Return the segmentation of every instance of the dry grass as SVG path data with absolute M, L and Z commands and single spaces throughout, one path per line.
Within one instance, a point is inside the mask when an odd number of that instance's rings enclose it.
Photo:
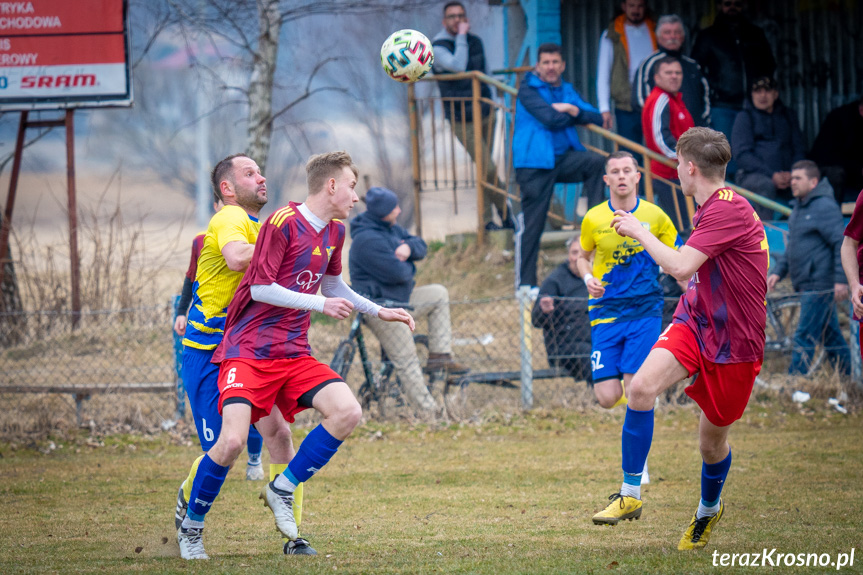
M 0 523 L 0 573 L 158 573 L 219 572 L 268 573 L 289 568 L 293 573 L 561 573 L 713 573 L 712 552 L 743 553 L 775 548 L 784 553 L 846 553 L 860 546 L 859 518 L 847 508 L 862 495 L 857 477 L 863 472 L 863 443 L 848 438 L 859 437 L 860 414 L 843 416 L 819 403 L 804 413 L 788 402 L 755 400 L 730 434 L 735 459 L 724 494 L 727 512 L 705 552 L 678 552 L 675 545 L 697 502 L 700 462 L 696 445 L 697 410 L 687 406 L 659 409 L 650 465 L 653 483 L 644 490 L 645 510 L 642 520 L 611 528 L 593 527 L 589 518 L 619 484 L 619 433 L 623 410 L 547 409 L 486 420 L 481 426 L 437 426 L 367 423 L 356 431 L 332 461 L 308 486 L 303 533 L 321 553 L 317 558 L 283 557 L 268 511 L 255 499 L 258 487 L 242 480 L 242 469 L 233 470 L 208 520 L 206 546 L 213 559 L 208 564 L 187 564 L 178 559 L 171 518 L 176 487 L 198 450 L 166 435 L 153 439 L 137 437 L 80 438 L 40 452 L 0 445 L 0 494 L 5 504 Z M 781 567 L 782 573 L 814 572 L 818 570 Z

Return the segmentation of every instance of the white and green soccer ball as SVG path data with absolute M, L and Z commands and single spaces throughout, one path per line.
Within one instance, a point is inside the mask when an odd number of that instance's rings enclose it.
M 383 44 L 381 50 L 381 62 L 384 69 L 389 76 L 395 80 L 405 83 L 412 83 L 422 78 L 431 70 L 434 60 L 432 45 L 428 38 L 417 30 L 405 29 L 392 33 Z

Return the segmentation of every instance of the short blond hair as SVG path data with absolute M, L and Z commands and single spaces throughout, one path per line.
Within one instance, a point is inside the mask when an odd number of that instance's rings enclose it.
M 697 166 L 700 172 L 708 179 L 725 179 L 726 167 L 732 156 L 730 146 L 724 133 L 704 127 L 693 127 L 686 131 L 678 140 L 676 150 L 678 157 L 683 156 Z
M 326 181 L 331 178 L 338 176 L 341 171 L 346 167 L 350 168 L 356 177 L 358 177 L 358 168 L 353 163 L 351 156 L 346 151 L 338 151 L 315 155 L 311 156 L 306 164 L 307 180 L 310 195 L 316 194 L 322 190 Z

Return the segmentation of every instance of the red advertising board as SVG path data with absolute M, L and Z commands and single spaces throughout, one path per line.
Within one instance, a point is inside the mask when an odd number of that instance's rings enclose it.
M 0 2 L 0 111 L 131 105 L 131 79 L 129 71 L 129 47 L 127 19 L 127 5 L 125 0 L 33 0 L 16 2 Z

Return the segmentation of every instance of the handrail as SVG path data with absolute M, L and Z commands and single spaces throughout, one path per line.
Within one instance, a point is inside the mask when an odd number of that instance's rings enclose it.
M 639 168 L 646 176 L 645 184 L 647 193 L 652 196 L 654 178 L 665 181 L 654 174 L 651 165 L 654 161 L 676 170 L 678 162 L 593 123 L 580 126 L 613 143 L 617 147 L 622 146 L 644 157 L 644 166 Z M 495 87 L 499 92 L 517 97 L 518 89 L 487 74 L 477 71 L 466 72 L 426 76 L 420 80 L 440 82 L 466 80 L 471 80 L 473 85 L 472 97 L 456 98 L 471 107 L 474 114 L 479 117 L 479 107 L 481 103 L 496 104 L 482 97 L 479 88 L 480 82 Z M 411 149 L 414 169 L 415 215 L 419 234 L 422 226 L 419 194 L 420 190 L 419 149 L 418 135 L 419 121 L 418 113 L 413 85 L 409 85 L 409 92 L 412 144 Z M 478 241 L 483 242 L 482 198 L 486 188 L 506 196 L 512 197 L 507 191 L 485 181 L 481 164 L 475 161 L 478 208 Z M 725 181 L 726 186 L 737 192 L 750 201 L 786 216 L 790 215 L 791 209 L 775 201 Z M 496 70 L 492 74 L 516 74 L 534 69 L 528 65 L 527 66 Z M 477 137 L 472 157 L 480 157 L 480 143 Z M 694 204 L 688 197 L 686 201 L 688 214 L 691 218 Z M 514 107 L 506 107 L 506 114 L 514 114 Z M 512 126 L 511 125 L 507 139 L 512 140 Z M 675 195 L 675 208 L 679 209 Z M 676 188 L 679 184 L 669 183 Z

